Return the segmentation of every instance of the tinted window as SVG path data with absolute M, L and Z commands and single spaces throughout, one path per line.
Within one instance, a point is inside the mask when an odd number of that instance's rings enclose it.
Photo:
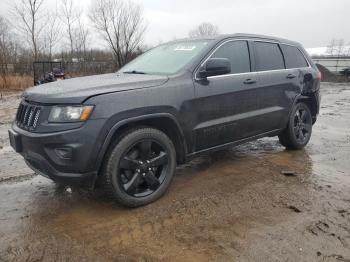
M 231 73 L 241 73 L 250 72 L 250 62 L 249 51 L 248 46 L 246 41 L 232 41 L 226 43 L 219 48 L 212 56 L 214 58 L 226 58 L 230 60 L 231 66 Z
M 286 68 L 297 68 L 308 67 L 308 64 L 303 55 L 298 48 L 294 47 L 295 46 L 281 45 L 281 48 L 283 52 L 285 58 Z
M 284 62 L 282 54 L 278 44 L 261 42 L 255 42 L 256 57 L 257 71 L 264 71 L 273 70 L 284 69 Z

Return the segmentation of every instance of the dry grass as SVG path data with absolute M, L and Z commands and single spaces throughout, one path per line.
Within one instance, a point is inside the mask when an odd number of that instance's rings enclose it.
M 32 76 L 28 75 L 23 75 L 11 74 L 13 75 L 9 75 L 5 76 L 5 81 L 1 76 L 0 79 L 0 91 L 17 91 L 24 90 L 29 87 L 33 86 L 33 80 Z

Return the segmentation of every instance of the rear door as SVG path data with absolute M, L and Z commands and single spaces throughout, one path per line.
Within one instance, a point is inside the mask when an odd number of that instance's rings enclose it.
M 294 84 L 299 86 L 300 91 L 302 92 L 301 88 L 312 89 L 314 82 L 315 75 L 315 71 L 309 64 L 301 50 L 295 46 L 284 44 L 280 44 L 281 49 L 284 55 L 286 67 L 288 72 L 288 77 Z M 308 86 L 311 85 L 311 87 Z
M 299 88 L 296 82 L 296 77 L 295 72 L 286 70 L 284 58 L 279 43 L 275 42 L 253 41 L 254 48 L 255 68 L 257 72 L 258 86 L 256 91 L 257 97 L 257 101 L 256 101 L 259 112 L 258 125 L 257 133 L 262 133 L 280 129 L 285 127 L 288 118 L 289 110 L 292 105 L 295 94 Z
M 295 86 L 299 86 L 296 89 L 295 98 L 299 94 L 303 94 L 308 95 L 311 93 L 316 92 L 319 88 L 319 84 L 318 71 L 312 68 L 303 52 L 303 48 L 300 48 L 297 46 L 285 44 L 280 44 L 281 49 L 284 55 L 286 67 L 291 80 Z M 316 108 L 317 112 L 319 110 Z
M 256 99 L 254 90 L 256 86 L 256 73 L 252 72 L 251 68 L 250 55 L 248 41 L 242 40 L 231 40 L 225 42 L 214 51 L 208 58 L 226 58 L 230 60 L 231 64 L 231 71 L 229 74 L 209 77 L 204 80 L 195 79 L 195 94 L 196 98 L 195 102 L 196 118 L 194 130 L 195 150 L 197 151 L 223 144 L 249 136 L 254 132 L 254 125 L 251 120 L 251 112 L 256 109 Z

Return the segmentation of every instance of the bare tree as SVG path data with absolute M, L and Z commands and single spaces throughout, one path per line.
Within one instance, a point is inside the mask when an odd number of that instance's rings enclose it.
M 348 56 L 346 57 L 350 56 L 350 43 L 348 43 L 346 49 L 345 56 Z
M 0 87 L 4 88 L 7 87 L 6 75 L 7 73 L 8 53 L 8 35 L 7 33 L 9 28 L 8 25 L 4 19 L 5 18 L 0 17 L 0 74 L 2 81 L 3 86 Z
M 61 8 L 62 16 L 61 14 L 62 20 L 62 22 L 65 24 L 66 28 L 67 37 L 69 42 L 71 59 L 73 58 L 75 46 L 75 31 L 77 27 L 77 24 L 81 15 L 81 10 L 77 7 L 73 5 L 73 0 L 62 0 L 62 4 Z
M 328 55 L 333 56 L 336 50 L 335 45 L 336 47 L 336 40 L 334 39 L 333 38 L 329 44 L 328 44 L 326 52 Z
M 41 11 L 42 9 L 44 0 L 21 0 L 15 4 L 14 11 L 15 14 L 18 19 L 18 24 L 16 23 L 21 32 L 25 36 L 28 41 L 31 48 L 34 60 L 38 60 L 39 50 L 39 43 L 41 34 L 46 24 L 43 20 L 45 17 Z
M 192 38 L 206 36 L 214 36 L 219 34 L 219 31 L 218 26 L 206 22 L 199 25 L 195 28 L 189 32 L 189 36 Z
M 15 61 L 16 57 L 17 47 L 11 35 L 10 28 L 7 21 L 2 17 L 0 15 L 0 76 L 2 80 L 2 88 L 6 88 L 7 86 L 7 81 L 6 77 L 8 74 L 8 64 Z
M 338 57 L 347 55 L 347 52 L 345 44 L 343 39 L 332 39 L 328 46 L 327 45 L 327 49 L 326 53 L 330 56 L 338 56 Z
M 52 12 L 49 16 L 47 23 L 47 26 L 44 35 L 45 35 L 44 40 L 46 49 L 50 60 L 52 59 L 54 49 L 58 43 L 62 38 L 62 34 L 61 25 L 60 21 L 59 21 L 57 12 Z
M 344 55 L 345 48 L 344 41 L 343 39 L 339 39 L 337 43 L 336 50 L 336 55 L 339 57 Z
M 79 54 L 80 59 L 82 59 L 86 60 L 87 56 L 88 40 L 89 32 L 90 34 L 89 30 L 86 25 L 82 20 L 82 19 L 81 15 L 78 20 L 78 26 L 75 30 L 75 45 L 76 53 Z
M 141 44 L 146 27 L 143 16 L 143 12 L 141 6 L 130 1 L 120 0 L 94 0 L 89 16 L 95 27 L 101 34 L 106 42 L 111 48 L 116 58 L 117 66 L 120 67 L 127 63 L 132 56 L 133 52 L 135 52 Z

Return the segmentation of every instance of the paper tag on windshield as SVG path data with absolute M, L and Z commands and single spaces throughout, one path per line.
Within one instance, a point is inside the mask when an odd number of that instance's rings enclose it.
M 178 45 L 180 46 L 176 46 L 174 50 L 175 51 L 193 51 L 196 47 L 197 46 L 192 46 Z

